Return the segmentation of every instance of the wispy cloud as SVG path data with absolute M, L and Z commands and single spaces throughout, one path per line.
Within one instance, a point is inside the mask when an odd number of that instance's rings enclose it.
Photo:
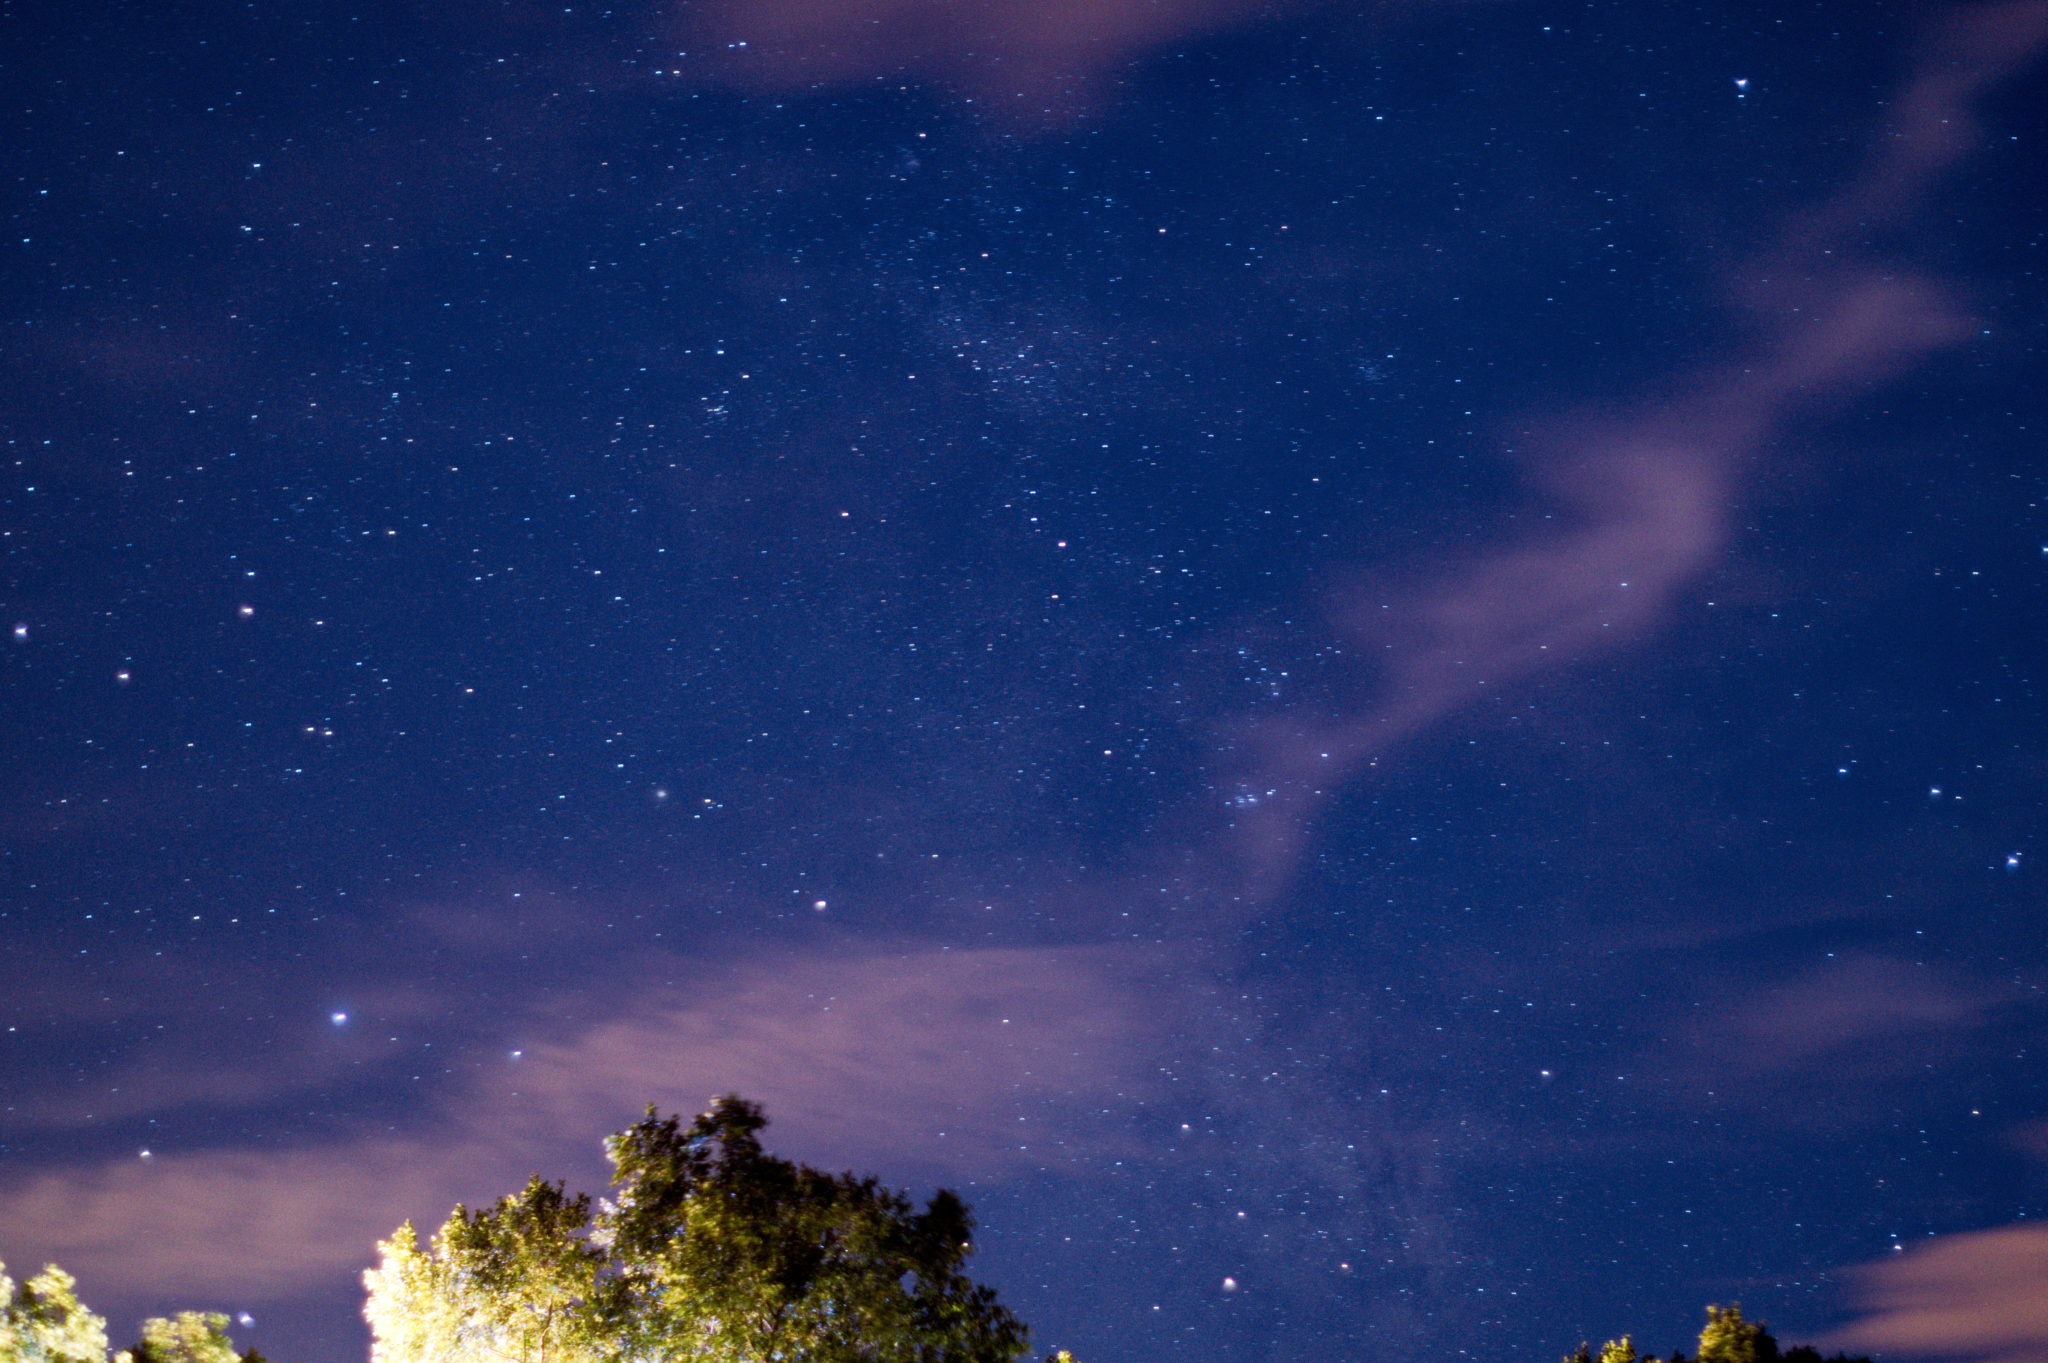
M 1114 948 L 931 951 L 790 962 L 744 973 L 707 1001 L 688 991 L 649 990 L 612 1018 L 559 1043 L 534 1048 L 495 1080 L 497 1113 L 548 1133 L 578 1129 L 594 1119 L 622 1125 L 650 1098 L 693 1107 L 714 1092 L 738 1089 L 763 1100 L 796 1145 L 836 1159 L 897 1164 L 916 1150 L 944 1169 L 990 1173 L 1063 1161 L 1065 1137 L 1038 1120 L 1047 1105 L 1117 1093 L 1136 1097 L 1131 1062 L 1157 1038 L 1160 1013 L 1141 1005 L 1145 982 L 1159 972 Z
M 1969 333 L 1967 315 L 1942 283 L 1891 269 L 1861 246 L 1874 229 L 1909 218 L 1941 175 L 1977 147 L 1970 104 L 1994 80 L 2022 67 L 2048 40 L 2048 5 L 2031 0 L 1972 11 L 1942 29 L 1863 172 L 1732 274 L 1730 304 L 1759 338 L 1746 352 L 1679 376 L 1633 410 L 1535 422 L 1515 440 L 1535 499 L 1517 519 L 1546 528 L 1481 552 L 1437 580 L 1402 593 L 1356 589 L 1339 594 L 1331 609 L 1334 629 L 1377 670 L 1377 699 L 1355 714 L 1269 718 L 1229 735 L 1242 878 L 1255 898 L 1271 897 L 1291 876 L 1312 819 L 1330 795 L 1390 750 L 1483 697 L 1537 672 L 1637 640 L 1663 625 L 1675 603 L 1722 557 L 1745 466 L 1811 405 L 1876 383 Z
M 446 1095 L 429 1118 L 398 1131 L 291 1149 L 224 1148 L 188 1153 L 156 1151 L 0 1183 L 1 1251 L 16 1261 L 55 1259 L 88 1280 L 147 1284 L 161 1293 L 244 1300 L 287 1295 L 361 1265 L 375 1240 L 405 1218 L 439 1218 L 457 1198 L 490 1199 L 532 1172 L 589 1168 L 598 1137 L 631 1121 L 647 1102 L 691 1112 L 716 1092 L 739 1091 L 764 1102 L 777 1124 L 777 1147 L 819 1161 L 950 1180 L 1041 1169 L 1119 1149 L 1119 1127 L 1100 1113 L 1139 1098 L 1150 1086 L 1144 1061 L 1159 1037 L 1158 970 L 1112 949 L 885 952 L 791 960 L 668 985 L 634 974 L 598 994 L 611 1004 L 602 1020 L 497 1056 Z
M 1247 22 L 1267 7 L 1248 0 L 877 0 L 718 0 L 678 11 L 678 26 L 714 54 L 710 68 L 717 79 L 757 88 L 812 88 L 890 76 L 935 79 L 983 102 L 998 118 L 1030 111 L 1011 107 L 1076 94 L 1097 76 L 1143 52 Z
M 2037 1363 L 2048 1354 L 2048 1227 L 2015 1226 L 1943 1237 L 1910 1252 L 1853 1271 L 1863 1316 L 1825 1340 L 1825 1347 L 1973 1363 Z
M 1924 1070 L 1929 1058 L 1947 1056 L 1964 1047 L 2012 999 L 2010 993 L 1955 977 L 1942 970 L 1891 957 L 1869 954 L 1843 958 L 1769 985 L 1730 979 L 1714 991 L 1721 1003 L 1683 1034 L 1684 1064 L 1710 1088 L 1730 1097 L 1747 1090 L 1776 1100 L 1787 1082 L 1809 1085 L 1826 1078 L 1830 1091 L 1881 1087 Z
M 263 1300 L 291 1293 L 368 1261 L 372 1244 L 407 1215 L 428 1216 L 460 1197 L 489 1197 L 518 1177 L 517 1164 L 468 1143 L 412 1139 L 374 1141 L 296 1151 L 223 1150 L 42 1173 L 0 1189 L 0 1221 L 5 1221 L 9 1259 L 27 1262 L 54 1259 L 89 1282 L 117 1284 L 201 1302 Z
M 1386 0 L 1340 9 L 1324 0 L 712 0 L 675 9 L 673 33 L 687 50 L 682 72 L 748 89 L 811 90 L 892 78 L 930 81 L 957 93 L 993 119 L 1013 123 L 1057 123 L 1094 100 L 1105 77 L 1148 53 L 1245 26 L 1312 17 L 1319 11 L 1339 10 L 1351 22 L 1395 23 L 1426 13 L 1472 5 L 1482 0 Z

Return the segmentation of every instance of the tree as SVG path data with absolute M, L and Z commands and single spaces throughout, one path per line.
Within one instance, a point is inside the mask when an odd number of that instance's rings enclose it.
M 1689 1361 L 1683 1351 L 1674 1351 L 1664 1363 L 1871 1363 L 1870 1359 L 1854 1359 L 1839 1355 L 1825 1360 L 1811 1346 L 1800 1346 L 1784 1352 L 1763 1323 L 1744 1320 L 1738 1303 L 1725 1308 L 1715 1304 L 1707 1307 L 1707 1321 L 1699 1337 L 1699 1354 Z M 1603 1344 L 1597 1363 L 1660 1363 L 1656 1355 L 1638 1355 L 1630 1335 Z M 1596 1363 L 1590 1348 L 1583 1344 L 1572 1354 L 1565 1356 L 1563 1363 Z
M 0 1363 L 106 1363 L 107 1340 L 104 1320 L 84 1307 L 77 1297 L 75 1279 L 53 1263 L 18 1288 L 0 1264 Z
M 153 1318 L 144 1322 L 141 1341 L 125 1356 L 133 1363 L 242 1363 L 243 1356 L 235 1350 L 227 1334 L 228 1318 L 223 1314 L 185 1311 L 171 1318 Z
M 403 1359 L 410 1363 L 462 1363 L 481 1358 L 572 1363 L 606 1357 L 594 1343 L 603 1333 L 596 1313 L 617 1296 L 617 1282 L 605 1276 L 603 1257 L 582 1238 L 591 1218 L 588 1198 L 566 1196 L 560 1186 L 534 1178 L 520 1194 L 506 1197 L 490 1211 L 473 1212 L 459 1205 L 426 1249 L 409 1223 L 380 1246 L 381 1264 L 364 1275 L 369 1294 L 365 1309 L 375 1340 L 373 1358 Z
M 1724 1309 L 1718 1305 L 1707 1306 L 1708 1320 L 1699 1337 L 1698 1363 L 1779 1363 L 1778 1345 L 1763 1324 L 1744 1320 L 1738 1303 Z
M 971 1250 L 971 1216 L 956 1195 L 942 1190 L 921 1211 L 871 1178 L 829 1174 L 764 1153 L 758 1134 L 767 1125 L 757 1106 L 728 1095 L 688 1125 L 654 1112 L 605 1143 L 614 1171 L 613 1196 L 593 1213 L 590 1200 L 539 1179 L 482 1213 L 458 1207 L 425 1248 L 409 1223 L 380 1247 L 381 1263 L 366 1275 L 374 1363 L 449 1363 L 488 1357 L 510 1363 L 636 1363 L 654 1359 L 722 1363 L 1015 1363 L 1026 1347 L 1025 1327 L 961 1269 Z
M 78 1301 L 75 1279 L 53 1263 L 18 1289 L 0 1264 L 0 1363 L 265 1363 L 258 1352 L 237 1353 L 226 1333 L 227 1316 L 211 1313 L 183 1312 L 172 1318 L 152 1318 L 144 1322 L 142 1342 L 109 1358 L 105 1321 Z

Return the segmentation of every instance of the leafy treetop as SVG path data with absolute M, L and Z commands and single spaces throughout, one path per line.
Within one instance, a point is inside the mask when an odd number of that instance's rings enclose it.
M 47 1265 L 40 1274 L 17 1286 L 0 1264 L 0 1363 L 265 1363 L 259 1352 L 236 1352 L 227 1334 L 228 1317 L 215 1313 L 183 1312 L 172 1318 L 153 1318 L 144 1322 L 142 1340 L 131 1349 L 109 1356 L 105 1320 L 79 1302 L 74 1278 L 56 1265 Z
M 1682 1350 L 1674 1351 L 1664 1363 L 1872 1363 L 1869 1359 L 1852 1359 L 1840 1354 L 1826 1360 L 1811 1346 L 1799 1346 L 1783 1351 L 1764 1323 L 1744 1320 L 1738 1303 L 1725 1308 L 1718 1305 L 1707 1306 L 1707 1321 L 1699 1337 L 1699 1353 L 1689 1361 Z M 1626 1335 L 1617 1340 L 1606 1341 L 1597 1355 L 1585 1344 L 1564 1359 L 1564 1363 L 1660 1363 L 1656 1355 L 1638 1355 L 1631 1337 Z
M 614 1173 L 612 1198 L 600 1204 L 538 1178 L 486 1211 L 458 1207 L 426 1245 L 408 1223 L 380 1247 L 380 1264 L 366 1274 L 374 1363 L 634 1363 L 685 1359 L 703 1363 L 1014 1363 L 1026 1349 L 1026 1328 L 962 1270 L 971 1249 L 971 1216 L 957 1196 L 942 1190 L 921 1210 L 871 1178 L 827 1173 L 766 1154 L 758 1137 L 766 1122 L 757 1106 L 728 1095 L 688 1125 L 653 1111 L 606 1142 Z

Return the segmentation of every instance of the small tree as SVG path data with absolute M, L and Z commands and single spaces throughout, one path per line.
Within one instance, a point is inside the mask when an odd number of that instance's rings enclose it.
M 1763 1323 L 1744 1320 L 1738 1303 L 1724 1309 L 1718 1305 L 1707 1306 L 1708 1319 L 1699 1337 L 1698 1363 L 1778 1363 L 1779 1351 L 1777 1343 Z
M 409 1224 L 381 1246 L 381 1264 L 366 1275 L 374 1363 L 466 1363 L 483 1357 L 511 1363 L 619 1363 L 636 1359 L 688 1358 L 698 1363 L 754 1363 L 766 1359 L 853 1363 L 1013 1363 L 1025 1350 L 1025 1327 L 961 1270 L 971 1250 L 971 1217 L 957 1196 L 941 1190 L 922 1211 L 871 1178 L 829 1174 L 765 1154 L 757 1136 L 766 1123 L 757 1106 L 725 1096 L 689 1125 L 653 1112 L 606 1143 L 614 1169 L 613 1197 L 592 1214 L 590 1201 L 537 1179 L 487 1212 L 458 1208 L 424 1249 Z
M 0 1264 L 0 1361 L 7 1363 L 107 1363 L 107 1338 L 104 1320 L 84 1307 L 77 1297 L 75 1279 L 53 1263 L 18 1288 Z
M 235 1350 L 227 1334 L 228 1318 L 223 1314 L 186 1311 L 171 1318 L 153 1318 L 144 1322 L 141 1342 L 127 1354 L 132 1363 L 242 1363 L 243 1356 Z
M 53 1264 L 18 1289 L 0 1264 L 0 1363 L 265 1363 L 255 1350 L 238 1354 L 226 1333 L 228 1317 L 214 1313 L 183 1312 L 172 1318 L 152 1318 L 144 1322 L 142 1342 L 109 1358 L 105 1321 L 80 1303 L 72 1276 Z
M 1809 1346 L 1800 1346 L 1781 1352 L 1779 1344 L 1763 1323 L 1744 1320 L 1738 1304 L 1724 1308 L 1713 1304 L 1707 1308 L 1707 1323 L 1700 1333 L 1698 1358 L 1689 1360 L 1682 1350 L 1674 1351 L 1664 1363 L 1871 1363 L 1870 1359 L 1854 1359 L 1838 1354 L 1827 1360 Z M 1596 1358 L 1584 1343 L 1562 1363 L 1659 1363 L 1657 1355 L 1639 1355 L 1630 1336 L 1606 1342 Z

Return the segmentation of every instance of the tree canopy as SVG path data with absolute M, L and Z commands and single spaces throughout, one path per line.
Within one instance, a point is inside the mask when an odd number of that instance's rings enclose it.
M 264 1363 L 258 1352 L 238 1353 L 227 1335 L 228 1317 L 216 1313 L 182 1312 L 171 1318 L 152 1318 L 144 1322 L 141 1342 L 109 1357 L 105 1320 L 79 1302 L 74 1277 L 53 1264 L 18 1287 L 0 1264 L 0 1363 Z
M 75 1278 L 53 1264 L 18 1287 L 0 1264 L 0 1361 L 7 1363 L 107 1363 L 107 1338 L 104 1320 L 85 1308 L 76 1295 Z
M 1681 1349 L 1673 1352 L 1663 1363 L 1872 1363 L 1869 1359 L 1853 1359 L 1840 1355 L 1826 1360 L 1811 1346 L 1798 1346 L 1783 1351 L 1764 1323 L 1745 1320 L 1738 1304 L 1725 1307 L 1714 1305 L 1707 1306 L 1707 1320 L 1699 1336 L 1697 1355 L 1689 1361 Z M 1562 1363 L 1661 1363 L 1655 1354 L 1638 1355 L 1631 1336 L 1607 1341 L 1596 1354 L 1584 1343 Z
M 828 1173 L 766 1154 L 758 1136 L 767 1123 L 756 1105 L 727 1095 L 690 1123 L 654 1111 L 605 1142 L 613 1169 L 611 1197 L 599 1202 L 538 1177 L 486 1210 L 458 1206 L 427 1242 L 409 1222 L 379 1245 L 379 1264 L 365 1273 L 373 1363 L 1014 1363 L 1027 1351 L 1026 1327 L 962 1271 L 972 1249 L 972 1216 L 957 1196 L 942 1189 L 922 1209 L 870 1177 Z M 225 1315 L 189 1311 L 146 1321 L 134 1347 L 109 1355 L 105 1321 L 80 1303 L 73 1277 L 53 1264 L 20 1285 L 0 1267 L 0 1363 L 265 1363 L 260 1353 L 234 1349 Z M 1710 1305 L 1695 1356 L 1640 1354 L 1629 1335 L 1573 1351 L 1562 1363 L 1872 1363 L 1803 1346 L 1782 1349 L 1764 1323 L 1745 1319 L 1739 1305 Z M 1075 1363 L 1060 1349 L 1046 1363 Z
M 458 1207 L 427 1243 L 408 1222 L 380 1247 L 380 1263 L 365 1275 L 375 1363 L 635 1363 L 654 1359 L 726 1363 L 1013 1363 L 1027 1348 L 1025 1326 L 961 1270 L 971 1250 L 972 1217 L 956 1195 L 940 1190 L 920 1212 L 902 1194 L 851 1174 L 830 1174 L 768 1155 L 758 1137 L 766 1121 L 757 1106 L 727 1095 L 688 1125 L 654 1112 L 605 1143 L 614 1171 L 611 1197 L 599 1204 L 539 1178 L 485 1211 Z

